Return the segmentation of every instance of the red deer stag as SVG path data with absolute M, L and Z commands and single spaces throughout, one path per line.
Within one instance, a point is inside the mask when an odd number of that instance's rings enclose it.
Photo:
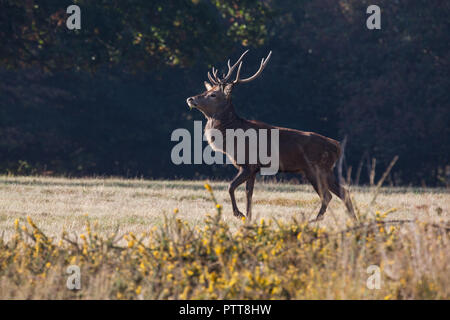
M 212 74 L 208 73 L 209 83 L 205 81 L 206 91 L 200 94 L 187 99 L 187 103 L 190 108 L 195 108 L 201 111 L 207 119 L 205 133 L 208 138 L 208 130 L 213 129 L 220 130 L 225 141 L 227 129 L 237 130 L 241 129 L 245 131 L 252 129 L 257 131 L 261 129 L 277 129 L 279 134 L 279 153 L 278 157 L 279 165 L 279 172 L 302 173 L 312 185 L 321 198 L 321 205 L 318 215 L 313 221 L 321 220 L 332 197 L 330 191 L 343 200 L 350 215 L 353 219 L 357 220 L 348 191 L 339 184 L 333 173 L 333 167 L 341 155 L 340 143 L 332 139 L 313 132 L 308 132 L 292 129 L 273 126 L 257 121 L 240 118 L 236 113 L 232 103 L 231 94 L 235 85 L 246 83 L 254 80 L 261 75 L 269 60 L 272 52 L 266 58 L 262 60 L 258 71 L 251 77 L 244 79 L 239 78 L 243 59 L 248 50 L 241 55 L 236 63 L 231 66 L 228 59 L 228 73 L 221 78 L 217 76 L 217 69 L 212 68 Z M 247 219 L 251 220 L 251 209 L 253 189 L 256 175 L 263 166 L 259 160 L 255 165 L 248 162 L 248 144 L 245 145 L 246 154 L 244 163 L 236 161 L 236 151 L 231 157 L 223 148 L 218 150 L 211 138 L 207 139 L 213 150 L 227 154 L 239 172 L 228 187 L 234 215 L 239 218 L 244 217 L 237 207 L 235 197 L 235 189 L 246 181 L 247 213 Z M 229 80 L 236 67 L 238 67 L 235 80 Z

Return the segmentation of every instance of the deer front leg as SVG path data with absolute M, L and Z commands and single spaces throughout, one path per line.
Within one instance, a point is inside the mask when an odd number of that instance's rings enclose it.
M 250 176 L 250 177 L 246 182 L 246 189 L 247 203 L 246 212 L 247 214 L 247 218 L 250 222 L 251 218 L 252 200 L 255 178 L 256 178 L 256 173 L 255 173 Z
M 235 194 L 234 193 L 236 188 L 251 177 L 252 173 L 252 171 L 247 168 L 245 168 L 241 167 L 238 173 L 230 184 L 228 190 L 230 195 L 233 211 L 234 216 L 238 217 L 239 218 L 245 217 L 238 209 L 235 198 Z

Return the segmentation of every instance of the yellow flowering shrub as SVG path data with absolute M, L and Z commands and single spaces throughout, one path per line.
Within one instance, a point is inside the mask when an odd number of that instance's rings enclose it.
M 27 225 L 15 220 L 15 233 L 9 241 L 0 240 L 0 298 L 115 299 L 446 299 L 450 298 L 449 262 L 449 227 L 428 224 L 389 222 L 384 219 L 388 213 L 377 213 L 374 220 L 368 220 L 337 233 L 330 233 L 326 229 L 294 220 L 288 223 L 275 220 L 244 223 L 233 233 L 222 218 L 222 207 L 216 202 L 211 186 L 205 184 L 217 211 L 214 215 L 207 215 L 203 227 L 192 227 L 175 215 L 166 218 L 161 226 L 139 236 L 132 233 L 121 235 L 116 232 L 107 237 L 99 236 L 87 221 L 85 233 L 74 237 L 63 232 L 59 241 L 48 238 L 28 216 Z M 71 265 L 79 266 L 81 274 L 81 290 L 67 289 L 67 268 Z M 369 289 L 367 284 L 369 265 L 379 266 L 381 273 L 380 289 Z

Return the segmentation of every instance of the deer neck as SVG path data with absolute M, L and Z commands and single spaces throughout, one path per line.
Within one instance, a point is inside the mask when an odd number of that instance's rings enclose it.
M 235 128 L 236 122 L 240 121 L 240 117 L 236 113 L 234 107 L 231 102 L 230 102 L 223 112 L 209 116 L 207 118 L 207 123 L 205 129 L 216 129 L 224 132 L 226 129 Z
M 227 154 L 224 150 L 224 146 L 226 145 L 226 133 L 227 129 L 234 129 L 239 127 L 242 120 L 235 112 L 233 105 L 231 103 L 219 114 L 217 114 L 207 117 L 207 122 L 205 128 L 205 135 L 209 144 L 214 151 L 218 151 Z M 222 145 L 215 145 L 215 139 L 212 140 L 211 129 L 219 130 L 222 135 Z M 235 160 L 229 158 L 233 161 Z

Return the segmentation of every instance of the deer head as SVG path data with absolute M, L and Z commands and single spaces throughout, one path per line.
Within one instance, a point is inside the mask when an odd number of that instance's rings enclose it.
M 242 65 L 242 60 L 249 50 L 246 50 L 232 66 L 229 59 L 228 62 L 228 73 L 221 78 L 217 77 L 218 70 L 213 67 L 211 72 L 206 73 L 210 82 L 205 81 L 204 84 L 206 88 L 206 91 L 200 94 L 187 99 L 187 103 L 190 108 L 197 108 L 208 117 L 212 117 L 218 115 L 228 110 L 231 106 L 231 96 L 232 90 L 237 83 L 247 83 L 256 79 L 262 72 L 266 66 L 271 56 L 272 52 L 270 51 L 267 57 L 262 59 L 258 71 L 253 75 L 245 79 L 240 79 L 240 73 Z M 231 74 L 237 68 L 236 78 L 230 81 Z

